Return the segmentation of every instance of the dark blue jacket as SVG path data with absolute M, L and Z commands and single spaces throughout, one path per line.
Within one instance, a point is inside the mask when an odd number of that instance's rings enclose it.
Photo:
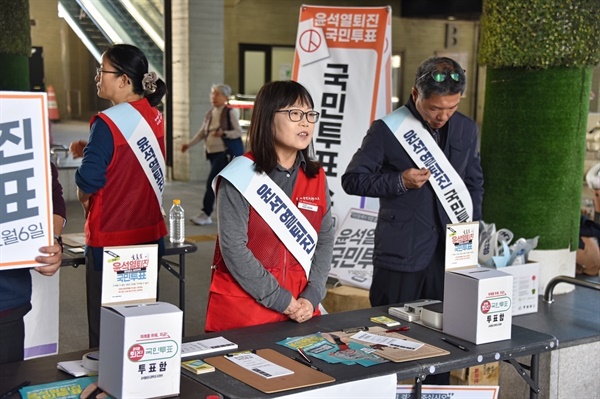
M 379 198 L 380 208 L 376 228 L 373 261 L 373 266 L 396 271 L 411 272 L 427 268 L 439 240 L 445 240 L 445 227 L 450 221 L 429 182 L 421 188 L 403 191 L 398 180 L 405 169 L 418 168 L 383 120 L 375 120 L 363 140 L 361 147 L 354 155 L 342 178 L 342 186 L 347 194 Z M 459 112 L 455 112 L 443 129 L 446 135 L 443 149 L 444 153 L 465 183 L 471 195 L 473 206 L 473 220 L 480 220 L 483 191 L 483 178 L 478 149 L 478 131 L 476 123 Z M 411 98 L 406 106 L 426 127 Z

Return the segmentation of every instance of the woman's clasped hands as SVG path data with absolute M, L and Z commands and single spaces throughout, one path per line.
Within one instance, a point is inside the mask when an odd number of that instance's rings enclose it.
M 289 318 L 299 323 L 304 322 L 312 318 L 314 312 L 314 308 L 310 301 L 303 298 L 297 299 L 293 298 L 289 305 L 284 312 Z

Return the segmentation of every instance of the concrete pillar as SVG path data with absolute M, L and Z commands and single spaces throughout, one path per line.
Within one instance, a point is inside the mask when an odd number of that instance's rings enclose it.
M 174 180 L 184 180 L 201 181 L 206 180 L 209 170 L 209 165 L 204 154 L 204 147 L 202 143 L 197 145 L 184 154 L 180 152 L 181 145 L 187 142 L 198 130 L 205 114 L 211 106 L 209 98 L 211 84 L 223 82 L 224 76 L 224 0 L 173 0 L 172 5 L 173 65 L 173 83 L 171 88 L 173 95 L 173 145 L 174 151 L 172 176 Z

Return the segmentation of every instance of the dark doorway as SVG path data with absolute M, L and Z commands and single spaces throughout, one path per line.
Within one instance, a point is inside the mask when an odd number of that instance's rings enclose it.
M 30 87 L 31 91 L 38 91 L 45 92 L 46 90 L 44 82 L 44 70 L 43 51 L 43 47 L 32 47 L 32 53 L 29 59 L 29 71 Z

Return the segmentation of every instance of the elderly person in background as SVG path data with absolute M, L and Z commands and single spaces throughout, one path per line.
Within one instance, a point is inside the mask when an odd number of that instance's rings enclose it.
M 228 101 L 231 94 L 231 88 L 224 84 L 216 84 L 211 87 L 210 100 L 213 107 L 206 113 L 202 126 L 189 143 L 181 145 L 182 152 L 204 140 L 206 156 L 210 163 L 210 171 L 207 179 L 205 192 L 203 200 L 203 207 L 201 213 L 191 218 L 192 223 L 199 225 L 208 225 L 212 224 L 211 214 L 213 213 L 215 197 L 212 187 L 212 181 L 227 165 L 233 157 L 242 155 L 243 147 L 241 140 L 242 132 L 237 115 L 228 105 Z

